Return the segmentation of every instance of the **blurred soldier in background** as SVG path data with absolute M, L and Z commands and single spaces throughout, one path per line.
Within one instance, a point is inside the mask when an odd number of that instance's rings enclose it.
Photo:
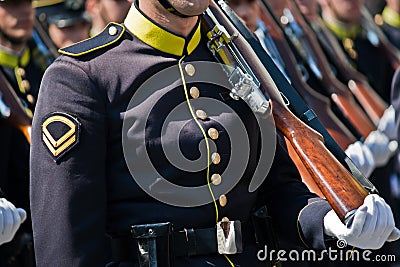
M 70 1 L 58 0 L 43 1 L 41 0 L 34 0 L 33 4 L 36 9 L 36 15 L 44 29 L 46 29 L 52 41 L 58 49 L 59 48 L 64 47 L 88 38 L 90 29 L 90 21 L 85 9 L 84 2 L 77 0 Z
M 382 12 L 382 11 L 385 6 L 385 0 L 365 0 L 365 4 L 369 11 L 374 15 Z
M 381 15 L 379 14 L 375 16 L 375 20 L 378 25 L 380 25 L 386 35 L 391 43 L 398 48 L 400 48 L 400 0 L 387 0 L 386 3 L 387 3 L 383 10 Z
M 369 82 L 379 95 L 388 103 L 390 102 L 390 91 L 392 78 L 395 70 L 392 66 L 380 39 L 378 35 L 372 29 L 368 29 L 362 22 L 362 17 L 361 10 L 364 4 L 364 0 L 318 0 L 322 8 L 322 17 L 329 29 L 334 33 L 349 59 L 353 63 L 357 70 L 367 76 Z
M 3 97 L 0 99 L 3 105 L 0 121 L 0 145 L 1 149 L 0 158 L 0 185 L 6 196 L 15 206 L 20 207 L 27 211 L 27 220 L 21 227 L 10 242 L 0 246 L 0 267 L 23 267 L 34 266 L 33 243 L 31 222 L 29 208 L 29 143 L 20 130 L 10 124 L 8 115 L 17 113 L 15 109 L 7 110 L 9 104 L 4 97 L 8 92 L 17 97 L 13 98 L 20 104 L 20 111 L 27 116 L 32 116 L 39 87 L 45 66 L 41 64 L 43 57 L 39 52 L 31 39 L 33 29 L 34 11 L 31 0 L 1 0 L 0 7 L 0 74 L 4 81 L 0 83 L 0 87 Z M 3 241 L 8 241 L 13 237 L 11 235 Z M 3 216 L 7 211 L 2 209 Z
M 133 0 L 86 0 L 86 10 L 90 15 L 92 22 L 92 27 L 90 35 L 93 36 L 97 34 L 102 31 L 109 22 L 113 22 L 122 23 L 124 19 L 127 14 Z

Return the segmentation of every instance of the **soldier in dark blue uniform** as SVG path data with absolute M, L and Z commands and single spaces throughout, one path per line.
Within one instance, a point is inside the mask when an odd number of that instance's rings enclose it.
M 280 241 L 293 247 L 325 248 L 325 234 L 340 237 L 344 226 L 332 211 L 328 203 L 308 191 L 288 155 L 283 137 L 274 133 L 269 141 L 277 140 L 275 156 L 266 180 L 253 193 L 248 190 L 261 153 L 261 131 L 255 116 L 245 102 L 233 100 L 229 95 L 229 90 L 220 85 L 207 83 L 214 75 L 225 80 L 223 71 L 199 67 L 197 61 L 214 62 L 201 31 L 199 16 L 207 7 L 209 1 L 135 1 L 123 25 L 112 23 L 98 36 L 61 50 L 62 56 L 49 67 L 43 80 L 33 125 L 31 163 L 31 201 L 37 266 L 130 266 L 265 266 L 266 263 L 257 259 L 256 233 L 259 242 L 263 244 L 265 226 L 259 227 L 251 223 L 268 211 Z M 372 216 L 360 221 L 355 219 L 353 225 L 361 231 L 356 239 L 348 238 L 350 245 L 380 247 L 386 240 L 399 238 L 390 209 L 381 199 L 372 196 L 358 214 L 365 214 L 366 209 Z M 206 159 L 201 168 L 185 168 L 173 161 L 171 154 L 179 150 L 183 158 L 192 162 Z M 238 124 L 243 126 L 239 139 L 234 139 L 236 131 L 229 131 Z M 238 178 L 236 185 L 225 193 L 220 189 Z M 112 260 L 108 260 L 108 241 L 105 234 L 111 239 Z M 236 173 L 226 174 L 232 167 L 232 163 L 239 166 Z M 245 150 L 236 150 L 243 142 L 248 148 L 248 158 Z M 204 197 L 197 194 L 202 190 L 207 193 Z M 377 213 L 384 219 L 377 222 Z M 183 191 L 171 184 L 183 186 Z
M 384 47 L 377 34 L 372 29 L 368 29 L 362 22 L 361 9 L 365 1 L 361 0 L 350 1 L 344 0 L 336 1 L 330 0 L 319 0 L 322 5 L 322 16 L 327 26 L 335 35 L 338 41 L 348 57 L 349 61 L 353 64 L 356 69 L 365 75 L 371 85 L 380 96 L 388 103 L 390 102 L 390 91 L 392 78 L 395 70 L 392 66 Z
M 92 24 L 90 35 L 93 36 L 101 32 L 106 26 L 109 22 L 113 22 L 122 23 L 128 12 L 133 0 L 86 0 L 85 3 L 86 10 L 90 16 Z
M 386 0 L 387 4 L 384 8 L 381 14 L 377 14 L 375 17 L 375 21 L 380 25 L 383 31 L 393 45 L 399 49 L 400 49 L 400 2 L 397 0 Z
M 48 1 L 38 0 L 34 0 L 33 2 L 38 20 L 46 31 L 57 48 L 64 47 L 80 41 L 89 38 L 89 35 L 91 24 L 89 17 L 85 10 L 84 2 L 77 0 L 68 1 L 52 0 Z
M 38 50 L 32 40 L 34 10 L 30 0 L 2 0 L 0 4 L 0 72 L 6 79 L 21 105 L 22 109 L 28 116 L 32 116 L 38 93 L 40 83 L 45 67 L 45 57 Z M 17 206 L 29 211 L 29 143 L 21 131 L 9 123 L 6 114 L 1 114 L 0 123 L 0 145 L 1 149 L 0 158 L 0 186 L 9 200 Z M 0 247 L 0 266 L 34 266 L 31 221 L 28 211 L 28 219 L 21 227 L 12 242 Z M 11 113 L 17 111 L 11 109 Z M 2 84 L 3 89 L 6 84 Z

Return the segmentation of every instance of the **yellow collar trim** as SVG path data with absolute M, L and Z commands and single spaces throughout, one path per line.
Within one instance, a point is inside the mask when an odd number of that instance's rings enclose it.
M 177 56 L 188 55 L 193 52 L 200 42 L 201 36 L 200 27 L 200 23 L 190 38 L 186 38 L 174 34 L 162 28 L 154 23 L 138 10 L 138 8 L 133 4 L 124 22 L 125 26 L 131 32 L 139 39 L 145 43 L 158 50 L 163 52 Z
M 2 50 L 0 50 L 0 65 L 5 66 L 10 68 L 14 68 L 18 66 L 23 67 L 24 67 L 29 64 L 30 56 L 30 51 L 27 47 L 23 52 L 21 56 L 19 57 L 16 55 L 7 52 Z
M 339 38 L 342 39 L 344 39 L 348 38 L 353 39 L 355 38 L 361 33 L 362 29 L 361 25 L 357 25 L 349 29 L 344 28 L 344 27 L 339 25 L 332 22 L 327 22 L 329 21 L 324 20 L 325 25 Z
M 64 0 L 36 0 L 32 1 L 32 4 L 34 8 L 42 7 L 58 4 L 64 2 Z
M 400 14 L 399 14 L 387 6 L 386 6 L 383 11 L 382 14 L 383 21 L 389 25 L 396 28 L 400 28 Z

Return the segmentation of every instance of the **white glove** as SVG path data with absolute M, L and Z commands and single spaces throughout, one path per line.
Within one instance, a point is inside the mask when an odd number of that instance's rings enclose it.
M 368 146 L 374 157 L 376 167 L 379 167 L 384 165 L 387 163 L 391 156 L 393 156 L 397 149 L 397 141 L 390 141 L 388 137 L 383 133 L 377 130 L 370 133 L 364 142 L 365 145 Z
M 378 130 L 386 134 L 390 140 L 393 140 L 397 139 L 397 131 L 395 123 L 395 111 L 393 107 L 394 106 L 389 106 L 385 111 L 383 115 L 380 119 L 378 123 Z
M 375 162 L 374 157 L 372 153 L 368 147 L 360 142 L 361 141 L 358 141 L 354 143 L 350 145 L 349 145 L 345 152 L 347 155 L 355 164 L 364 175 L 368 178 L 371 174 L 375 168 Z
M 4 243 L 8 242 L 12 240 L 21 223 L 25 221 L 27 216 L 26 211 L 20 208 L 17 208 L 10 202 L 3 198 L 0 198 L 0 245 Z
M 342 223 L 334 211 L 332 210 L 327 213 L 324 218 L 324 231 L 326 235 L 332 236 L 346 241 L 348 245 L 354 246 L 363 249 L 380 249 L 386 241 L 394 241 L 400 238 L 400 230 L 396 228 L 391 208 L 386 203 L 382 198 L 375 194 L 371 194 L 366 197 L 363 204 L 357 210 L 351 223 L 347 226 Z

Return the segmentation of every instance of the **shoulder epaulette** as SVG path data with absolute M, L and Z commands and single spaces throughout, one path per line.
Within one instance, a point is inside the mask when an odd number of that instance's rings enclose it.
M 101 33 L 93 37 L 74 44 L 70 46 L 64 48 L 58 49 L 59 53 L 75 57 L 81 56 L 103 48 L 108 46 L 118 41 L 123 35 L 125 31 L 125 27 L 123 25 L 112 22 L 110 22 Z

